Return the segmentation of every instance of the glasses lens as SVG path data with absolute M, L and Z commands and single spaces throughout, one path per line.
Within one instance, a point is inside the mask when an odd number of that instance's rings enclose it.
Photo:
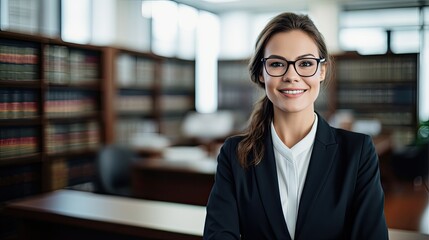
M 314 75 L 317 70 L 318 66 L 318 63 L 316 59 L 299 59 L 301 60 L 297 60 L 295 64 L 295 68 L 299 75 L 304 76 L 310 76 Z
M 318 63 L 317 59 L 309 58 L 303 58 L 296 61 L 294 66 L 296 71 L 300 76 L 304 77 L 308 77 L 313 76 L 316 72 L 318 67 Z M 272 76 L 283 76 L 286 72 L 289 64 L 286 60 L 275 58 L 269 58 L 265 60 L 265 67 L 268 74 Z
M 288 66 L 287 62 L 285 60 L 274 58 L 267 58 L 265 62 L 265 67 L 268 74 L 272 76 L 280 76 L 284 75 Z

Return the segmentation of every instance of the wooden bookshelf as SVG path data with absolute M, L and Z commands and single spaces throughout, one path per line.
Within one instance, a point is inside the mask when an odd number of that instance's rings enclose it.
M 131 144 L 133 134 L 146 130 L 159 132 L 158 121 L 155 105 L 156 96 L 159 91 L 157 80 L 159 76 L 158 68 L 161 57 L 148 53 L 144 53 L 120 48 L 109 47 L 108 50 L 112 56 L 110 64 L 112 70 L 109 74 L 111 77 L 111 92 L 112 100 L 108 100 L 112 112 L 111 116 L 112 120 L 111 125 L 113 130 L 109 142 L 114 143 Z
M 335 96 L 335 105 L 336 109 L 352 109 L 355 119 L 376 119 L 380 121 L 382 126 L 382 131 L 390 133 L 399 141 L 404 145 L 409 144 L 415 139 L 418 122 L 417 112 L 418 102 L 418 54 L 397 54 L 369 55 L 362 56 L 356 53 L 348 53 L 335 56 L 336 67 Z
M 81 163 L 83 167 L 90 168 L 89 165 L 93 165 L 99 146 L 104 143 L 104 130 L 106 126 L 101 115 L 104 103 L 102 93 L 104 78 L 102 69 L 103 65 L 104 52 L 102 48 L 92 46 L 67 43 L 57 39 L 51 39 L 46 37 L 1 31 L 0 36 L 0 138 L 1 145 L 0 152 L 0 192 L 4 201 L 48 191 L 88 180 L 70 173 Z M 75 159 L 88 159 L 85 163 Z M 60 181 L 58 175 L 64 176 Z
M 248 59 L 244 60 L 222 60 L 218 61 L 218 103 L 219 109 L 226 110 L 242 111 L 246 114 L 250 114 L 253 105 L 258 97 L 257 88 L 250 80 L 248 69 Z
M 195 111 L 195 61 L 172 58 L 163 58 L 160 67 L 160 91 L 157 99 L 156 108 L 160 111 L 157 113 L 160 117 L 160 132 L 164 135 L 168 136 L 171 140 L 176 141 L 182 137 L 181 126 L 184 118 L 189 111 Z
M 230 111 L 234 114 L 235 124 L 239 128 L 240 128 L 246 125 L 252 111 L 254 105 L 263 94 L 263 90 L 259 89 L 255 84 L 251 82 L 248 67 L 248 59 L 240 59 L 236 60 L 218 60 L 218 110 Z M 236 129 L 234 130 L 238 131 L 241 129 Z
M 130 144 L 135 134 L 154 133 L 159 133 L 167 136 L 173 138 L 180 134 L 177 125 L 181 124 L 182 119 L 187 111 L 195 109 L 194 91 L 195 77 L 194 73 L 195 69 L 195 62 L 176 58 L 166 58 L 153 54 L 118 48 L 108 48 L 113 54 L 113 70 L 112 74 L 113 94 L 115 100 L 113 103 L 113 126 L 115 126 L 115 132 L 113 133 L 112 142 L 118 142 Z M 173 121 L 176 126 L 174 127 L 169 126 Z
M 173 138 L 180 135 L 180 124 L 188 110 L 195 110 L 195 61 L 161 57 L 154 54 L 135 51 L 114 47 L 100 47 L 70 43 L 41 36 L 0 31 L 0 135 L 1 147 L 0 151 L 1 193 L 16 186 L 15 195 L 6 195 L 12 198 L 16 198 L 77 184 L 81 181 L 90 181 L 91 174 L 82 177 L 71 173 L 81 165 L 81 169 L 93 169 L 85 171 L 94 174 L 94 163 L 100 146 L 113 143 L 129 144 L 134 133 L 144 131 L 160 133 Z M 24 184 L 33 186 L 20 189 L 20 183 L 2 183 L 15 174 L 34 174 L 33 180 Z

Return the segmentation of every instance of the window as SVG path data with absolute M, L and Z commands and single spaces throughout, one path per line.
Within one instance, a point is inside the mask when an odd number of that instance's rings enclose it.
M 62 7 L 61 13 L 62 11 L 61 18 L 62 16 L 61 27 L 62 31 L 61 36 L 64 41 L 85 44 L 90 42 L 91 38 L 91 0 L 62 0 L 61 8 Z
M 158 1 L 152 3 L 152 49 L 154 53 L 158 54 L 163 56 L 172 57 L 176 56 L 177 47 L 178 31 L 178 4 L 174 2 L 170 1 Z
M 348 28 L 340 31 L 339 35 L 341 48 L 346 51 L 357 51 L 362 54 L 381 54 L 386 53 L 387 49 L 387 38 L 385 30 L 381 28 Z
M 216 111 L 218 102 L 217 93 L 217 80 L 218 76 L 217 71 L 217 64 L 219 49 L 219 34 L 220 24 L 217 16 L 208 12 L 202 11 L 200 13 L 197 35 L 196 67 L 196 108 L 198 112 L 208 113 Z

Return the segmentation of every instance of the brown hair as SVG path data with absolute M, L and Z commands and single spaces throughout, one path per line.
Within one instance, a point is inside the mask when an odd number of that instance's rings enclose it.
M 300 15 L 292 13 L 282 13 L 273 18 L 265 27 L 259 35 L 255 47 L 255 51 L 249 62 L 249 69 L 251 81 L 260 87 L 265 88 L 265 84 L 259 81 L 263 68 L 261 60 L 264 56 L 265 47 L 273 35 L 280 32 L 285 32 L 293 30 L 301 30 L 310 36 L 314 41 L 318 48 L 320 58 L 326 58 L 328 65 L 331 62 L 323 36 L 316 27 L 311 19 L 306 15 Z M 244 137 L 238 145 L 237 153 L 240 164 L 245 168 L 251 165 L 256 165 L 261 162 L 264 155 L 264 144 L 263 140 L 268 130 L 274 114 L 273 105 L 266 95 L 257 102 L 253 110 L 248 127 L 244 131 L 241 135 Z M 252 161 L 248 161 L 249 156 L 251 156 Z

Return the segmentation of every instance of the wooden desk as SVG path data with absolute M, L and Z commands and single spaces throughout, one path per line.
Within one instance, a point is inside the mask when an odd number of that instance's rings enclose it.
M 392 240 L 429 240 L 429 235 L 424 234 L 412 231 L 401 230 L 397 229 L 389 229 L 389 239 Z
M 12 202 L 5 207 L 5 213 L 17 218 L 22 224 L 20 239 L 92 239 L 115 240 L 119 239 L 162 240 L 172 239 L 177 240 L 189 240 L 202 239 L 205 216 L 205 207 L 128 198 L 95 194 L 71 190 L 60 190 L 50 193 Z M 395 229 L 389 229 L 390 240 L 429 240 L 429 235 L 414 232 Z
M 207 202 L 214 181 L 214 177 L 216 169 L 216 160 L 211 161 L 207 160 L 199 162 L 185 161 L 170 161 L 159 159 L 145 159 L 134 164 L 132 168 L 132 189 L 134 197 L 153 200 L 173 202 L 205 206 Z
M 22 224 L 19 235 L 23 239 L 130 239 L 143 239 L 158 240 L 177 239 L 190 240 L 201 239 L 204 224 L 205 208 L 201 206 L 196 206 L 173 203 L 160 202 L 129 198 L 110 196 L 71 190 L 59 190 L 50 193 L 13 202 L 6 206 L 5 213 L 19 219 Z

